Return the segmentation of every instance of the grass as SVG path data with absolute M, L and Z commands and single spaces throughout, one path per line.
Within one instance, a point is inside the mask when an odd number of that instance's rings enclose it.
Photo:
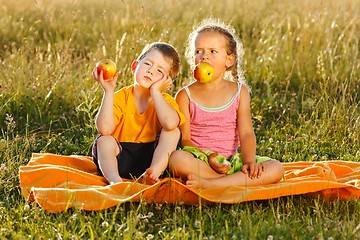
M 186 37 L 193 24 L 208 16 L 218 17 L 233 24 L 244 43 L 246 78 L 252 89 L 252 112 L 258 145 L 257 154 L 270 156 L 284 162 L 333 160 L 360 161 L 360 76 L 359 37 L 360 21 L 358 0 L 336 1 L 321 1 L 227 0 L 220 3 L 212 0 L 194 1 L 151 0 L 65 1 L 36 0 L 32 1 L 0 1 L 0 223 L 0 239 L 100 239 L 300 239 L 360 239 L 359 201 L 325 201 L 319 196 L 292 196 L 265 201 L 256 201 L 231 205 L 214 204 L 209 206 L 153 205 L 142 203 L 126 203 L 103 211 L 87 212 L 75 209 L 54 215 L 23 199 L 20 192 L 18 174 L 19 166 L 27 164 L 32 152 L 90 155 L 91 144 L 96 133 L 93 118 L 100 104 L 102 93 L 89 74 L 99 59 L 106 57 L 114 59 L 120 70 L 118 88 L 132 83 L 130 64 L 146 43 L 154 41 L 165 41 L 174 45 L 183 57 Z M 181 75 L 176 79 L 173 94 L 190 79 L 188 65 L 183 58 Z

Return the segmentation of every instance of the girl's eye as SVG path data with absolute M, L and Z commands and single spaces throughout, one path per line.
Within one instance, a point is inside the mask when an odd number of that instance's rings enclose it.
M 198 54 L 202 52 L 201 50 L 197 50 L 196 49 L 195 54 Z
M 150 66 L 151 64 L 149 62 L 145 62 L 144 64 Z
M 157 71 L 162 74 L 163 74 L 162 70 L 158 69 Z
M 211 50 L 211 53 L 217 53 L 217 51 L 215 50 Z

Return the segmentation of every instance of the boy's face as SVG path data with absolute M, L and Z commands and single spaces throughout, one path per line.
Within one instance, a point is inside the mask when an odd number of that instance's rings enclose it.
M 132 69 L 134 73 L 135 82 L 145 88 L 149 88 L 154 83 L 164 78 L 166 79 L 169 75 L 170 70 L 171 66 L 169 62 L 161 53 L 161 52 L 155 49 L 150 52 L 142 59 L 139 61 L 134 61 L 132 65 Z

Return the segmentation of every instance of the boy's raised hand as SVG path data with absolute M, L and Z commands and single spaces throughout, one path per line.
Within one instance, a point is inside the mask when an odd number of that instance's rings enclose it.
M 161 92 L 162 91 L 168 90 L 169 88 L 173 87 L 173 83 L 171 77 L 169 76 L 164 75 L 161 79 L 155 82 L 151 85 L 150 90 L 157 90 Z
M 116 86 L 116 82 L 118 77 L 118 73 L 117 71 L 115 75 L 111 80 L 107 80 L 105 81 L 103 77 L 103 70 L 102 72 L 101 70 L 99 75 L 96 68 L 94 68 L 92 72 L 92 77 L 98 82 L 99 82 L 105 92 L 108 91 L 114 91 L 114 90 Z

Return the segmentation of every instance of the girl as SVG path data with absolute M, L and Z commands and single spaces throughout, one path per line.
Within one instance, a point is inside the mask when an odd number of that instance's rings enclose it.
M 187 178 L 186 185 L 193 188 L 222 187 L 236 185 L 249 186 L 260 185 L 278 182 L 284 176 L 284 168 L 279 161 L 268 158 L 260 158 L 256 156 L 256 140 L 252 124 L 250 109 L 250 94 L 245 82 L 243 72 L 240 68 L 243 54 L 243 48 L 233 28 L 218 20 L 212 19 L 205 19 L 189 36 L 186 57 L 192 68 L 200 62 L 206 62 L 212 65 L 214 72 L 213 79 L 205 84 L 197 81 L 181 89 L 176 95 L 176 99 L 181 111 L 185 116 L 186 122 L 180 127 L 182 134 L 182 146 L 188 146 L 184 149 L 175 151 L 170 156 L 169 168 L 175 176 Z M 227 164 L 213 161 L 218 153 L 230 160 L 237 153 L 240 148 L 242 161 L 240 170 L 232 174 L 225 174 L 232 167 Z M 208 159 L 204 161 L 196 157 L 199 151 L 193 150 L 199 148 L 202 155 L 206 155 Z M 208 150 L 216 154 L 207 155 Z

